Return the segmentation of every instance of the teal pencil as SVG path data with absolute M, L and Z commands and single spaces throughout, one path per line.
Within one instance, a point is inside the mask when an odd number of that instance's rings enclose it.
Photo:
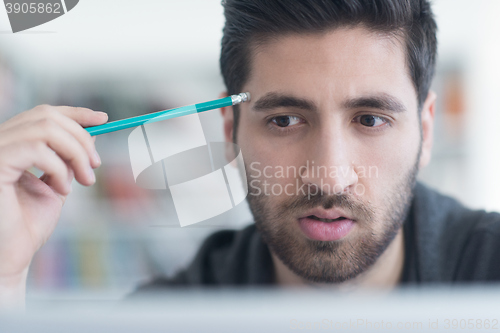
M 233 95 L 220 99 L 188 106 L 161 111 L 139 116 L 124 119 L 107 123 L 102 125 L 84 128 L 93 136 L 113 132 L 128 128 L 135 127 L 148 123 L 179 117 L 191 114 L 215 109 L 228 106 L 239 104 L 250 100 L 250 95 L 247 91 L 246 93 L 241 93 L 237 95 Z

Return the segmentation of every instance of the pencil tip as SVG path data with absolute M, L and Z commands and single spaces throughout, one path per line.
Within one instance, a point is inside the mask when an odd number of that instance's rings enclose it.
M 245 93 L 240 94 L 242 98 L 242 100 L 243 102 L 250 101 L 251 96 L 249 92 L 245 92 Z

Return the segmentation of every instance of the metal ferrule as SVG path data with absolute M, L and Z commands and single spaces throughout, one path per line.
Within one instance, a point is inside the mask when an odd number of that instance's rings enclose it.
M 237 95 L 231 95 L 232 105 L 241 104 L 239 103 L 245 102 L 250 100 L 250 93 L 248 92 L 244 93 L 241 93 Z

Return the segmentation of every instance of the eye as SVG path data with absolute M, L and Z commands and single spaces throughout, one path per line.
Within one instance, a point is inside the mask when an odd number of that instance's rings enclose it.
M 366 127 L 378 127 L 383 126 L 383 125 L 388 123 L 388 121 L 384 118 L 378 116 L 372 115 L 362 115 L 358 117 L 357 116 L 358 120 L 357 121 L 362 125 Z
M 290 116 L 282 115 L 284 116 L 280 116 L 274 117 L 270 120 L 279 127 L 287 127 L 292 126 L 298 124 L 302 122 L 301 118 L 294 116 Z

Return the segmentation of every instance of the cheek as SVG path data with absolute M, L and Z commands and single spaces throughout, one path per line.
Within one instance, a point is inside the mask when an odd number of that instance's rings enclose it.
M 293 156 L 291 150 L 284 150 L 278 151 L 270 150 L 255 146 L 252 144 L 247 144 L 241 147 L 245 161 L 249 169 L 247 171 L 253 179 L 265 180 L 270 184 L 280 184 L 284 185 L 295 181 L 298 176 L 298 170 L 301 165 Z
M 303 141 L 298 141 L 291 140 L 287 142 L 283 140 L 273 140 L 272 136 L 266 131 L 269 131 L 257 121 L 243 118 L 240 119 L 240 125 L 237 135 L 238 144 L 242 151 L 243 156 L 248 166 L 252 162 L 259 165 L 262 170 L 265 167 L 276 169 L 278 167 L 296 166 L 299 163 L 301 155 L 303 156 L 303 147 L 306 143 Z
M 285 200 L 297 192 L 295 190 L 300 184 L 298 173 L 302 164 L 303 154 L 300 147 L 302 143 L 297 144 L 295 148 L 279 146 L 280 147 L 264 142 L 258 142 L 257 139 L 245 137 L 246 133 L 242 132 L 241 139 L 241 147 L 247 170 L 247 180 L 254 191 L 257 187 L 261 189 L 260 193 L 264 193 L 268 204 L 272 207 Z
M 378 198 L 382 198 L 389 193 L 389 191 L 397 187 L 414 167 L 417 160 L 416 160 L 420 143 L 420 134 L 418 129 L 410 128 L 403 128 L 390 135 L 385 136 L 378 139 L 365 142 L 360 146 L 358 151 L 363 152 L 359 155 L 359 160 L 354 162 L 358 172 L 359 181 L 366 189 L 365 196 L 376 201 Z

